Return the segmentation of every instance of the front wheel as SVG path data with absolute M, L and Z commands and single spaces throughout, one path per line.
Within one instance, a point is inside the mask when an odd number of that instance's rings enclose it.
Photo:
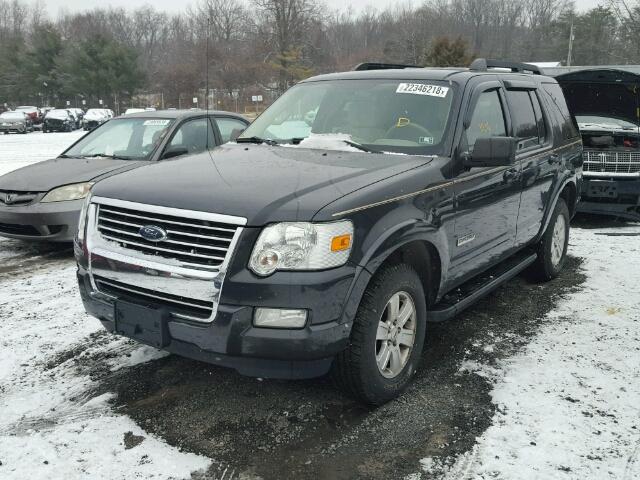
M 538 280 L 547 281 L 557 277 L 562 269 L 566 260 L 570 228 L 570 214 L 568 208 L 564 199 L 559 198 L 551 217 L 548 227 L 538 245 L 536 262 L 531 267 L 531 272 Z
M 377 273 L 366 290 L 355 318 L 349 346 L 336 357 L 332 369 L 332 375 L 338 386 L 365 403 L 372 405 L 380 405 L 398 396 L 408 385 L 421 359 L 426 329 L 426 298 L 420 277 L 410 266 L 402 264 L 385 268 Z

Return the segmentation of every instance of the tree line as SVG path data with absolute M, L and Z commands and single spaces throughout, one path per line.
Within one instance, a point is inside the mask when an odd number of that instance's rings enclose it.
M 134 10 L 101 8 L 85 12 L 63 14 L 54 19 L 47 16 L 42 2 L 28 3 L 23 0 L 0 0 L 0 104 L 82 102 L 95 107 L 99 99 L 106 105 L 129 105 L 137 95 L 158 94 L 145 100 L 168 107 L 191 107 L 192 97 L 204 98 L 206 85 L 211 89 L 208 98 L 217 107 L 232 109 L 251 103 L 251 95 L 262 94 L 266 100 L 275 98 L 295 82 L 314 74 L 348 69 L 365 60 L 429 66 L 464 66 L 475 56 L 524 61 L 566 61 L 570 34 L 573 25 L 572 64 L 640 64 L 640 0 L 613 0 L 587 11 L 578 11 L 574 3 L 567 0 L 426 0 L 419 5 L 401 4 L 382 10 L 374 9 L 329 11 L 320 0 L 199 0 L 180 14 L 170 14 L 148 6 Z

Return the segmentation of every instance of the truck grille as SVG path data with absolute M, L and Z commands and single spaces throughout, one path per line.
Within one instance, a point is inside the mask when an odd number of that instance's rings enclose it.
M 97 228 L 103 239 L 118 243 L 121 247 L 165 259 L 177 260 L 184 266 L 211 270 L 218 269 L 225 259 L 237 230 L 237 225 L 228 224 L 190 218 L 186 218 L 141 210 L 118 207 L 102 203 L 98 207 Z M 140 229 L 145 226 L 153 226 L 163 228 L 167 233 L 167 238 L 158 242 L 147 241 L 140 234 Z
M 585 150 L 583 153 L 583 172 L 625 174 L 636 174 L 640 173 L 640 152 L 622 151 L 609 151 Z
M 100 292 L 113 297 L 130 301 L 142 305 L 146 304 L 159 305 L 168 308 L 172 314 L 176 314 L 185 316 L 189 318 L 206 319 L 212 316 L 213 306 L 213 301 L 204 301 L 165 293 L 133 285 L 128 284 L 94 275 L 94 280 Z

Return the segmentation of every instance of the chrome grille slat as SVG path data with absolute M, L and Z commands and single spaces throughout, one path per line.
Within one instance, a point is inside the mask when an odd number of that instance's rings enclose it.
M 583 150 L 583 172 L 623 174 L 635 175 L 640 174 L 640 152 L 634 151 L 613 151 L 591 150 Z
M 173 244 L 205 249 L 218 250 L 224 252 L 228 251 L 228 245 L 225 247 L 214 246 L 202 244 L 183 242 L 175 240 L 167 239 L 162 242 L 162 244 Z M 106 226 L 100 222 L 99 227 L 100 229 L 133 237 L 134 241 L 140 238 L 138 232 L 131 232 Z M 189 252 L 184 252 L 185 255 Z M 153 248 L 150 244 L 149 247 Z M 211 258 L 208 255 L 207 258 Z M 123 239 L 123 241 L 127 241 Z
M 181 256 L 183 255 L 198 258 L 211 259 L 223 261 L 224 257 L 215 256 L 211 255 L 205 255 L 169 249 L 155 246 L 151 246 L 120 238 L 109 235 L 102 233 L 103 237 L 109 240 L 124 244 L 128 246 L 133 246 L 154 251 L 173 253 Z
M 116 297 L 129 296 L 140 301 L 158 301 L 170 307 L 173 307 L 174 313 L 188 318 L 201 319 L 209 318 L 213 311 L 213 302 L 206 302 L 165 294 L 161 292 L 148 290 L 144 288 L 122 283 L 97 276 L 95 276 L 95 281 L 100 293 L 109 296 Z
M 195 234 L 186 232 L 181 232 L 177 230 L 167 229 L 167 233 L 182 236 L 212 240 L 221 241 L 231 243 L 231 238 L 227 238 L 215 236 Z M 114 223 L 122 225 L 129 226 L 137 228 L 141 228 L 144 224 L 142 223 L 136 224 L 119 220 L 111 219 L 103 217 L 102 216 L 101 221 L 106 221 L 110 223 Z
M 150 207 L 148 211 L 143 204 L 135 209 L 107 204 L 98 205 L 96 227 L 98 232 L 105 240 L 118 243 L 121 248 L 136 251 L 153 256 L 159 260 L 166 259 L 179 262 L 187 266 L 212 270 L 220 267 L 224 261 L 238 229 L 237 225 L 204 219 L 194 212 L 194 218 L 161 212 L 157 213 Z M 149 225 L 160 227 L 167 232 L 167 238 L 158 242 L 152 242 L 142 237 L 139 232 L 140 228 Z
M 133 214 L 125 212 L 116 212 L 108 208 L 101 207 L 101 212 L 109 213 L 147 220 L 153 222 L 158 222 L 167 223 L 175 225 L 185 226 L 198 229 L 212 230 L 223 231 L 233 233 L 235 232 L 235 228 L 214 227 L 192 223 L 179 222 L 170 220 L 166 220 L 152 217 L 148 216 L 142 216 L 137 214 Z

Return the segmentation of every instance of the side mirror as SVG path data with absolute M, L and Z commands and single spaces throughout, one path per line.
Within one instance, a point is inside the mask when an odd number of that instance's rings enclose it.
M 168 159 L 183 155 L 190 153 L 189 152 L 187 148 L 182 146 L 176 146 L 168 148 L 164 153 L 163 152 L 162 159 Z
M 229 141 L 233 142 L 243 133 L 245 129 L 244 129 L 237 128 L 232 130 Z
M 517 146 L 517 139 L 513 137 L 491 137 L 487 138 L 478 138 L 475 143 L 472 153 L 463 154 L 463 163 L 465 167 L 488 167 L 509 166 L 514 164 Z

